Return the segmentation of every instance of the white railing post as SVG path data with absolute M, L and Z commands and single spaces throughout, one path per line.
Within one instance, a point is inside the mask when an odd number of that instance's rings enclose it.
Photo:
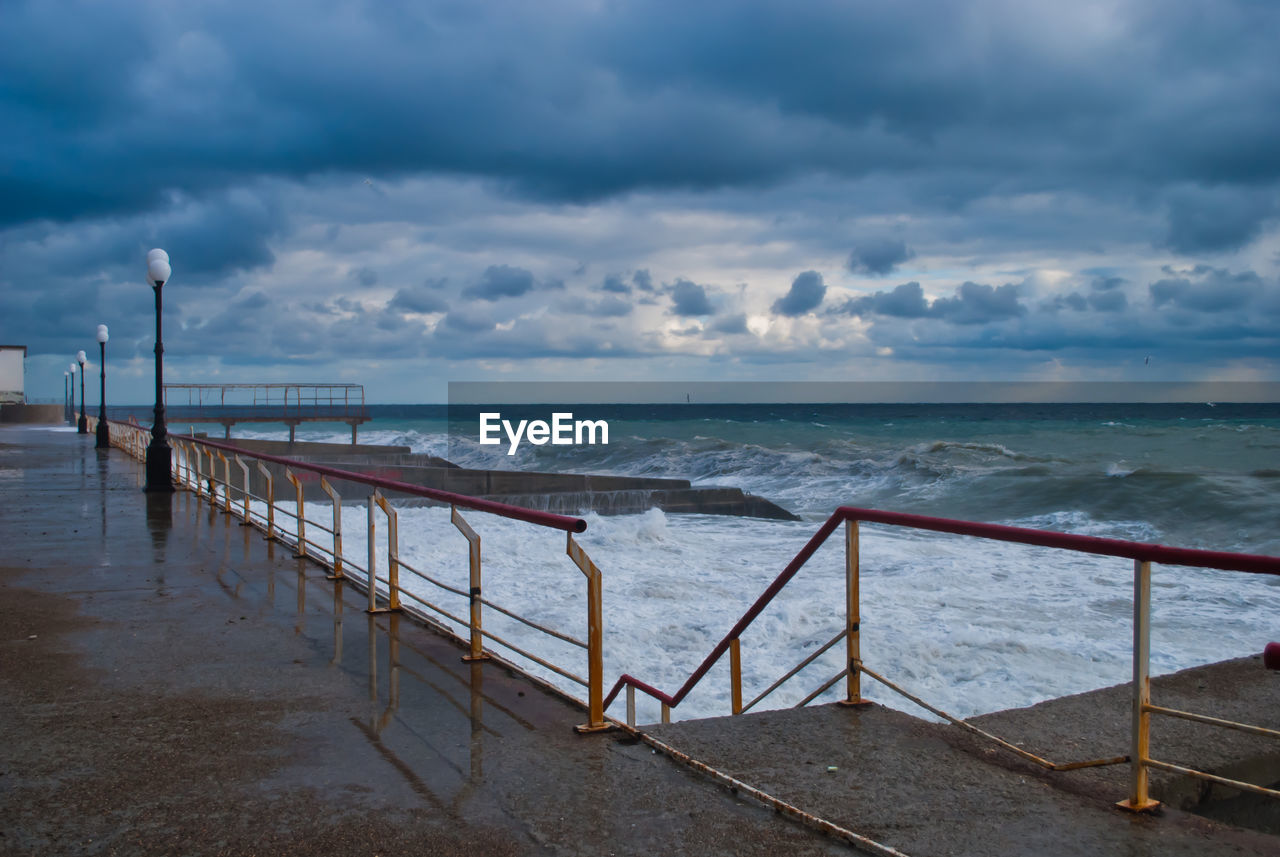
M 339 580 L 344 578 L 342 554 L 343 550 L 342 546 L 341 501 L 340 496 L 323 475 L 321 481 L 321 487 L 331 498 L 333 505 L 332 519 L 333 547 L 333 555 L 332 574 L 327 577 L 332 580 Z
M 1134 627 L 1130 765 L 1131 769 L 1130 798 L 1119 803 L 1120 807 L 1136 812 L 1146 811 L 1158 806 L 1159 802 L 1151 799 L 1148 792 L 1149 776 L 1150 675 L 1149 677 L 1151 572 L 1149 561 L 1134 560 Z

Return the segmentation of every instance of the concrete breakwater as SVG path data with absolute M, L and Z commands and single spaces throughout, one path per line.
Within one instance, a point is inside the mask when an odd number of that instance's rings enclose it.
M 783 520 L 800 520 L 796 515 L 766 499 L 732 487 L 692 486 L 689 480 L 682 479 L 586 474 L 467 469 L 439 457 L 412 452 L 408 446 L 379 446 L 236 439 L 231 443 L 250 452 L 261 452 L 392 480 L 547 511 L 569 514 L 591 511 L 604 515 L 640 513 L 655 507 L 669 513 L 730 515 Z M 329 482 L 345 501 L 363 502 L 370 492 L 367 485 L 340 479 Z M 318 475 L 304 470 L 295 474 L 303 485 L 305 501 L 327 500 Z M 284 499 L 293 489 L 285 479 L 283 465 L 266 464 L 275 482 L 275 496 Z M 250 471 L 252 493 L 263 496 L 266 480 L 255 468 Z M 386 492 L 387 496 L 427 504 L 432 501 L 396 492 Z

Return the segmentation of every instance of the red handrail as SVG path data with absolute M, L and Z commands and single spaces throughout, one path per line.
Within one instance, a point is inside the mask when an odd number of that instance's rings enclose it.
M 727 650 L 733 640 L 738 638 L 843 521 L 858 521 L 942 532 L 1165 564 L 1280 575 L 1280 557 L 1189 549 L 1025 528 L 854 507 L 842 506 L 834 512 L 695 670 L 676 693 L 669 695 L 628 674 L 621 675 L 603 702 L 607 708 L 626 684 L 637 688 L 673 708 L 685 697 Z
M 179 436 L 183 440 L 280 464 L 297 469 L 307 470 L 327 476 L 418 496 L 559 530 L 577 533 L 585 532 L 587 525 L 583 519 L 536 510 L 383 478 L 244 449 L 233 445 L 189 436 Z

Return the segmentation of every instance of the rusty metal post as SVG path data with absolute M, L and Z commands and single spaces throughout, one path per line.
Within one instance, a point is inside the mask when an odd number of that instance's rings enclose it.
M 567 533 L 566 552 L 587 578 L 588 622 L 588 706 L 589 722 L 574 728 L 581 733 L 602 731 L 613 727 L 604 718 L 603 689 L 602 582 L 599 569 L 572 537 L 572 533 Z
M 343 577 L 341 509 L 341 500 L 340 496 L 323 475 L 321 481 L 321 487 L 331 498 L 333 505 L 332 519 L 333 523 L 332 529 L 333 539 L 333 556 L 332 573 L 326 577 L 331 580 L 339 580 Z
M 229 514 L 231 510 L 230 489 L 230 480 L 229 461 L 220 449 L 216 454 L 223 464 L 223 471 L 224 481 L 223 490 L 224 494 L 223 499 L 223 507 L 225 512 Z M 217 504 L 216 491 L 211 501 L 216 508 Z M 216 466 L 211 468 L 214 480 L 216 483 Z
M 265 497 L 267 505 L 267 530 L 266 537 L 269 541 L 275 538 L 274 531 L 274 501 L 273 478 L 272 474 L 262 461 L 258 460 L 256 463 L 259 471 L 266 481 L 266 486 Z
M 295 487 L 296 497 L 296 518 L 297 551 L 293 558 L 307 558 L 305 530 L 304 488 L 301 482 L 291 469 L 286 467 L 285 473 L 286 477 Z
M 743 705 L 742 699 L 740 641 L 736 636 L 730 642 L 729 652 L 730 656 L 731 690 L 731 706 L 733 715 L 741 714 Z
M 379 490 L 375 489 L 369 500 L 368 509 L 368 575 L 367 579 L 368 599 L 368 607 L 365 611 L 370 614 L 388 612 L 388 608 L 378 608 L 376 601 L 376 509 L 382 496 Z
M 1149 760 L 1150 690 L 1149 662 L 1150 656 L 1150 619 L 1151 571 L 1149 562 L 1134 560 L 1134 621 L 1131 747 L 1130 751 L 1131 783 L 1129 799 L 1117 803 L 1121 808 L 1136 812 L 1151 810 L 1160 804 L 1151 798 L 1148 793 L 1149 775 L 1147 764 Z
M 868 704 L 861 696 L 860 617 L 860 530 L 858 520 L 845 520 L 846 572 L 846 661 L 848 668 L 846 683 L 846 698 L 839 703 L 848 706 L 859 706 Z
M 202 453 L 200 447 L 193 444 L 192 446 L 195 454 L 194 469 L 194 490 L 198 498 L 203 495 L 202 480 L 202 469 L 203 465 L 202 458 Z
M 482 617 L 481 542 L 480 537 L 458 512 L 456 505 L 451 507 L 451 521 L 469 542 L 469 566 L 470 646 L 469 653 L 463 657 L 464 661 L 486 660 L 491 657 L 483 650 Z
M 233 458 L 241 469 L 243 477 L 243 487 L 242 525 L 247 526 L 251 524 L 250 511 L 250 498 L 251 492 L 249 468 L 240 455 L 236 454 Z
M 400 596 L 400 588 L 398 584 L 398 516 L 395 510 L 383 496 L 379 493 L 379 505 L 387 516 L 388 520 L 388 583 L 389 587 L 388 610 L 397 611 L 401 609 Z

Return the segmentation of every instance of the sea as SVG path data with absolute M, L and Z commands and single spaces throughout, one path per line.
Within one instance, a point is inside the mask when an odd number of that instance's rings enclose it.
M 848 505 L 1196 548 L 1280 556 L 1280 404 L 1196 403 L 1181 404 L 706 404 L 521 406 L 502 415 L 514 419 L 561 412 L 608 423 L 608 444 L 495 446 L 479 444 L 476 407 L 372 406 L 373 420 L 359 428 L 360 443 L 403 445 L 465 466 L 682 478 L 698 486 L 735 486 L 798 514 L 799 522 L 684 514 L 583 515 L 589 525 L 578 541 L 603 573 L 606 688 L 623 672 L 673 693 L 838 506 Z M 863 525 L 861 540 L 861 639 L 865 664 L 943 710 L 963 718 L 1128 681 L 1131 674 L 1133 568 L 1131 561 L 886 526 Z M 1259 652 L 1280 634 L 1280 578 L 1158 565 L 1153 572 L 1152 672 L 1158 674 Z M 525 617 L 581 639 L 586 637 L 586 580 L 565 554 L 564 534 L 476 512 L 464 514 L 482 538 L 485 597 Z M 744 696 L 750 700 L 840 631 L 844 620 L 843 539 L 833 538 L 812 558 L 742 638 Z M 467 544 L 442 508 L 406 506 L 397 510 L 400 558 L 413 568 L 455 588 L 467 589 Z M 488 610 L 485 628 L 584 678 L 585 651 Z M 677 709 L 672 719 L 725 715 L 731 710 L 728 662 L 717 664 Z M 758 704 L 761 709 L 795 705 L 840 671 L 842 646 L 838 645 Z M 359 564 L 367 560 L 366 506 L 343 507 L 344 554 Z M 402 583 L 456 617 L 466 616 L 466 600 L 402 573 Z M 350 442 L 347 425 L 315 423 L 298 427 L 298 440 Z M 923 716 L 912 703 L 864 677 L 866 697 Z M 564 676 L 512 655 L 512 659 L 582 699 L 586 690 Z M 287 429 L 267 424 L 240 424 L 236 437 L 284 439 Z M 658 704 L 639 697 L 639 720 L 657 721 Z M 327 505 L 311 503 L 307 515 L 327 520 Z M 838 684 L 817 701 L 838 699 Z

